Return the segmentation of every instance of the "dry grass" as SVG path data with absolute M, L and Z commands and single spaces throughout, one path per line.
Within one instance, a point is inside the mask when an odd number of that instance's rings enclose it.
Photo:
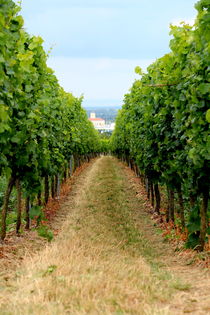
M 125 188 L 117 167 L 110 158 L 102 158 L 95 163 L 73 201 L 69 199 L 65 206 L 70 208 L 71 212 L 64 225 L 63 231 L 57 239 L 34 257 L 27 257 L 16 279 L 10 283 L 1 301 L 0 314 L 141 314 L 168 314 L 167 307 L 160 307 L 167 299 L 170 292 L 160 284 L 160 280 L 156 277 L 140 254 L 139 247 L 142 243 L 142 237 L 135 228 L 130 217 L 129 201 L 125 197 Z
M 44 249 L 35 255 L 25 257 L 24 261 L 13 280 L 9 280 L 6 288 L 1 287 L 3 295 L 0 300 L 0 315 L 44 314 L 49 315 L 76 314 L 131 314 L 135 315 L 182 314 L 186 312 L 193 314 L 208 314 L 208 303 L 204 303 L 206 308 L 196 311 L 192 297 L 191 286 L 171 274 L 169 266 L 174 260 L 166 257 L 172 254 L 167 247 L 155 234 L 146 214 L 143 210 L 145 201 L 137 197 L 130 175 L 126 177 L 124 168 L 114 158 L 104 157 L 97 161 L 81 178 L 75 194 L 70 195 L 63 208 L 65 213 L 69 211 L 61 233 L 56 239 Z M 164 258 L 168 262 L 167 266 L 163 263 Z M 147 238 L 141 231 L 146 231 Z M 179 294 L 174 295 L 178 290 Z

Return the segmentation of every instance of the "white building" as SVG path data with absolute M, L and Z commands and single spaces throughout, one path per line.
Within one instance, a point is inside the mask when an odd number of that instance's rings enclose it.
M 105 126 L 105 120 L 101 118 L 96 118 L 96 114 L 95 113 L 91 113 L 90 116 L 89 120 L 92 122 L 95 128 L 95 129 L 99 130 Z
M 100 118 L 96 118 L 96 114 L 95 113 L 91 113 L 90 116 L 89 120 L 92 122 L 96 130 L 97 130 L 103 133 L 104 132 L 111 132 L 113 131 L 115 127 L 115 123 L 112 123 L 108 125 L 106 124 L 104 119 Z

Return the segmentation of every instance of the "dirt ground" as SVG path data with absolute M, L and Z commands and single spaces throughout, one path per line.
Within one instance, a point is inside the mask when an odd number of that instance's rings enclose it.
M 155 249 L 159 251 L 160 256 L 160 260 L 164 265 L 163 270 L 165 270 L 171 274 L 172 278 L 176 279 L 173 286 L 177 289 L 177 293 L 175 294 L 170 302 L 170 310 L 176 314 L 183 314 L 187 313 L 192 314 L 210 314 L 210 275 L 209 252 L 199 254 L 192 250 L 187 250 L 183 248 L 183 244 L 181 240 L 178 240 L 170 242 L 169 241 L 165 242 L 163 236 L 165 232 L 156 234 L 159 231 L 157 222 L 158 222 L 158 218 L 152 214 L 152 208 L 150 202 L 147 200 L 146 193 L 139 179 L 134 176 L 133 171 L 121 164 L 121 167 L 125 170 L 126 176 L 132 188 L 136 193 L 137 198 L 143 201 L 144 207 L 139 208 L 136 213 L 139 227 L 143 231 L 146 238 L 149 239 Z M 142 217 L 145 217 L 146 223 L 143 224 Z
M 34 231 L 26 232 L 20 237 L 16 237 L 12 234 L 8 236 L 6 244 L 0 247 L 0 275 L 1 285 L 0 314 L 177 314 L 210 314 L 210 274 L 208 269 L 195 258 L 195 254 L 191 251 L 177 250 L 177 246 L 166 241 L 151 212 L 151 207 L 146 199 L 144 190 L 132 171 L 112 157 L 101 157 L 87 165 L 68 182 L 64 188 L 63 196 L 58 205 L 52 204 L 48 205 L 48 210 L 52 207 L 54 211 L 49 223 L 50 228 L 54 231 L 55 239 L 49 244 Z

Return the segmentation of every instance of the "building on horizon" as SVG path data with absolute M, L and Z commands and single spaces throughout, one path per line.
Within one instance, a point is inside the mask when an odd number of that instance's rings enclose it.
M 95 129 L 99 131 L 100 133 L 107 132 L 113 132 L 113 131 L 115 127 L 115 123 L 107 124 L 106 123 L 104 119 L 97 117 L 96 116 L 95 112 L 91 112 L 90 115 L 89 122 L 90 120 L 93 124 Z
M 99 129 L 104 127 L 105 125 L 105 120 L 101 118 L 96 118 L 96 114 L 93 112 L 91 112 L 89 120 L 92 122 L 95 128 L 95 129 Z

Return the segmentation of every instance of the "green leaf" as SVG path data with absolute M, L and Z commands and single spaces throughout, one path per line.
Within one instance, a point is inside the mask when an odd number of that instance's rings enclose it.
M 204 94 L 210 93 L 210 83 L 201 83 L 198 88 L 198 90 L 199 90 L 201 94 L 206 95 Z
M 39 36 L 35 37 L 35 35 L 32 39 L 32 41 L 29 46 L 29 49 L 33 50 L 33 49 L 38 47 L 42 45 L 43 43 L 43 39 Z
M 136 73 L 140 75 L 143 75 L 143 72 L 141 68 L 142 67 L 136 66 L 135 70 L 135 74 Z
M 5 60 L 2 54 L 0 54 L 0 63 L 4 63 L 5 61 Z
M 206 113 L 206 119 L 209 124 L 210 122 L 210 109 L 208 109 Z
M 9 119 L 8 111 L 8 107 L 4 106 L 1 102 L 0 105 L 0 120 L 3 121 L 8 121 Z
M 15 135 L 11 138 L 11 142 L 19 144 L 20 142 L 21 144 L 21 137 L 17 134 Z

